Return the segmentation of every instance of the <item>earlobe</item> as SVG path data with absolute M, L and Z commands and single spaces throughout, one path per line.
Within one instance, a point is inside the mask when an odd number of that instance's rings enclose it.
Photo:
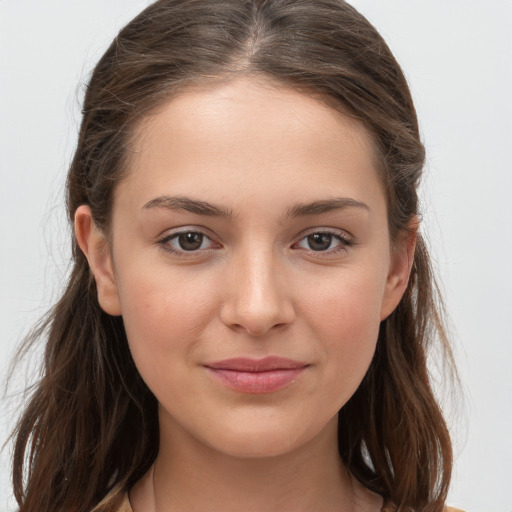
M 390 268 L 386 284 L 381 310 L 380 321 L 384 320 L 392 313 L 399 303 L 407 287 L 413 263 L 418 229 L 418 224 L 415 220 L 410 226 L 409 230 L 403 235 L 392 252 Z
M 86 205 L 82 205 L 75 211 L 74 224 L 75 235 L 80 248 L 88 260 L 89 266 L 94 276 L 98 293 L 98 300 L 101 308 L 110 315 L 117 316 L 121 314 L 121 310 L 111 253 L 108 246 L 108 242 L 104 234 L 94 223 L 90 207 Z

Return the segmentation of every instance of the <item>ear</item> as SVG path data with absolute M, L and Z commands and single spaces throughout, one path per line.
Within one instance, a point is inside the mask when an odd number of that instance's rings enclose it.
M 86 205 L 82 205 L 75 211 L 74 224 L 75 235 L 80 248 L 88 260 L 89 266 L 94 276 L 98 293 L 98 300 L 101 307 L 105 312 L 111 315 L 116 316 L 121 314 L 121 310 L 111 253 L 107 239 L 103 232 L 94 224 L 90 207 Z
M 384 320 L 394 311 L 401 299 L 407 287 L 413 263 L 418 229 L 419 225 L 416 219 L 409 224 L 409 228 L 400 238 L 392 249 L 390 266 L 385 288 L 381 309 L 380 320 Z

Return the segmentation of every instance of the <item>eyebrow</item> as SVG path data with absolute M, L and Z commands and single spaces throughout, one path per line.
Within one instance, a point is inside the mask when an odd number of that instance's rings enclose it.
M 233 218 L 233 211 L 229 209 L 204 201 L 197 200 L 183 196 L 176 196 L 162 195 L 151 200 L 144 205 L 142 209 L 162 208 L 172 210 L 184 210 L 195 214 L 209 216 L 225 218 L 229 219 Z M 361 209 L 370 212 L 370 207 L 365 203 L 352 198 L 342 197 L 333 198 L 305 203 L 297 204 L 288 209 L 284 217 L 285 219 L 305 216 L 316 215 L 332 211 L 353 208 Z
M 182 196 L 173 196 L 163 195 L 149 201 L 144 205 L 143 209 L 149 209 L 157 207 L 172 210 L 182 210 L 201 215 L 228 218 L 232 218 L 233 216 L 232 210 L 211 204 L 205 201 L 194 200 L 194 199 Z
M 344 197 L 337 197 L 333 198 L 295 205 L 289 209 L 284 218 L 290 218 L 313 215 L 316 215 L 332 211 L 353 208 L 365 210 L 370 213 L 371 211 L 369 206 L 363 202 L 352 198 Z

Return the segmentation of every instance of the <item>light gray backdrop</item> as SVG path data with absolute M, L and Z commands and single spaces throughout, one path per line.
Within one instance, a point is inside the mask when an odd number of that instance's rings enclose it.
M 356 0 L 352 2 L 377 26 L 390 45 L 410 81 L 428 153 L 427 175 L 422 193 L 426 222 L 453 322 L 456 354 L 467 397 L 465 409 L 449 407 L 457 453 L 450 503 L 471 511 L 512 511 L 512 335 L 508 323 L 512 314 L 512 181 L 511 177 L 512 129 L 512 0 Z M 62 191 L 65 173 L 75 144 L 83 84 L 93 66 L 119 28 L 149 3 L 144 0 L 0 0 L 0 376 L 4 378 L 8 361 L 18 340 L 56 297 L 66 271 L 68 240 Z M 9 488 L 9 448 L 0 457 L 0 510 L 15 510 Z M 18 411 L 19 401 L 5 401 L 0 412 L 0 442 L 4 441 Z M 24 381 L 21 374 L 10 392 L 19 390 Z M 29 363 L 26 369 L 29 381 L 33 370 Z

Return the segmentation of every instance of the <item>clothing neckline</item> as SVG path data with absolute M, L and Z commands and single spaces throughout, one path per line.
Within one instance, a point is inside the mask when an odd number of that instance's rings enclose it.
M 115 512 L 133 512 L 129 498 L 128 491 L 125 491 L 123 497 L 120 508 Z M 388 501 L 384 501 L 382 506 L 379 512 L 393 512 L 397 509 Z M 464 512 L 458 509 L 446 508 L 446 512 Z

